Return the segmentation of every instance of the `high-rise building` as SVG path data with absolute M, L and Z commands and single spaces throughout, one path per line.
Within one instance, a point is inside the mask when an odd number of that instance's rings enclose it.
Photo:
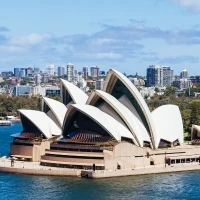
M 95 67 L 91 67 L 91 76 L 94 77 L 99 77 L 100 75 L 100 68 L 96 66 Z
M 20 79 L 21 78 L 25 78 L 26 77 L 26 73 L 25 69 L 20 69 L 19 74 Z
M 44 83 L 48 83 L 49 79 L 49 74 L 45 73 L 43 75 L 42 82 Z
M 60 66 L 58 68 L 58 76 L 63 76 L 65 73 L 65 68 Z
M 102 90 L 103 89 L 104 79 L 98 79 L 100 80 L 96 80 L 95 89 L 100 90 Z
M 74 72 L 74 68 L 73 64 L 69 63 L 67 65 L 67 80 L 71 82 L 73 80 Z
M 156 65 L 152 65 L 148 67 L 147 70 L 147 81 L 146 83 L 147 87 L 156 86 L 161 86 L 161 67 Z
M 54 64 L 50 64 L 46 66 L 46 73 L 50 75 L 50 76 L 54 76 L 54 71 L 55 73 L 54 68 L 55 67 Z
M 35 77 L 35 83 L 36 85 L 40 85 L 41 81 L 41 75 L 39 74 L 38 73 Z
M 36 67 L 34 67 L 34 74 L 39 74 L 40 72 L 40 68 Z
M 19 77 L 20 68 L 14 68 L 14 75 L 15 77 Z
M 162 75 L 162 85 L 161 83 L 162 87 L 171 86 L 171 85 L 173 81 L 173 71 L 170 67 L 166 66 L 162 66 L 164 67 L 161 67 Z
M 171 70 L 171 68 L 167 66 L 164 66 L 152 65 L 147 68 L 147 81 L 146 83 L 147 87 L 163 87 L 170 86 L 172 84 L 173 78 L 173 70 Z
M 89 70 L 87 66 L 85 67 L 83 67 L 83 75 L 85 80 L 87 80 L 89 75 Z
M 74 69 L 74 75 L 78 75 L 78 70 L 76 69 Z
M 180 74 L 180 78 L 188 78 L 189 76 L 188 72 L 185 68 Z

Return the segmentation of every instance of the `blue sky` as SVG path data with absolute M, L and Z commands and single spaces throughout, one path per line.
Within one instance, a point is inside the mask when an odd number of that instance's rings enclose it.
M 39 67 L 43 70 L 47 64 L 52 63 L 63 66 L 70 62 L 74 64 L 76 69 L 82 69 L 83 66 L 90 66 L 97 65 L 103 70 L 114 68 L 120 71 L 129 74 L 139 73 L 145 76 L 147 67 L 152 64 L 168 65 L 172 67 L 177 75 L 182 70 L 186 68 L 191 75 L 200 74 L 200 0 L 103 0 L 99 1 L 95 0 L 29 0 L 20 0 L 16 1 L 9 0 L 0 2 L 0 71 L 11 70 L 15 67 Z

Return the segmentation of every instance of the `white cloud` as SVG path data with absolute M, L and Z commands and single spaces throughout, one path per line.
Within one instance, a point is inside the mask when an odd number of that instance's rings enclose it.
M 176 3 L 186 7 L 188 7 L 192 10 L 196 12 L 199 12 L 200 10 L 200 0 L 172 0 L 173 3 Z
M 34 33 L 29 35 L 23 36 L 12 37 L 9 42 L 10 44 L 15 45 L 23 46 L 32 45 L 36 45 L 40 44 L 45 41 L 51 40 L 53 37 L 52 35 L 48 34 L 43 34 L 41 35 L 39 34 Z

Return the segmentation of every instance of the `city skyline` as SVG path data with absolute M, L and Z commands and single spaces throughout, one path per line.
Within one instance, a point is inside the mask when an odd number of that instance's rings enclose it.
M 156 0 L 145 1 L 145 4 L 137 0 L 129 1 L 125 4 L 120 1 L 101 1 L 101 3 L 88 0 L 84 2 L 78 0 L 74 2 L 70 2 L 61 0 L 57 1 L 48 1 L 48 3 L 38 1 L 30 2 L 21 0 L 17 3 L 13 2 L 2 2 L 1 5 L 2 10 L 0 14 L 1 19 L 0 28 L 0 67 L 1 71 L 13 70 L 16 67 L 36 67 L 43 68 L 50 63 L 54 63 L 57 66 L 65 66 L 71 61 L 77 69 L 81 69 L 85 66 L 98 66 L 106 70 L 113 68 L 128 74 L 133 74 L 137 73 L 145 75 L 147 66 L 154 64 L 171 66 L 176 75 L 186 68 L 191 75 L 195 75 L 200 74 L 199 69 L 200 62 L 198 53 L 200 49 L 199 45 L 200 39 L 200 29 L 198 18 L 200 11 L 200 2 L 195 0 L 164 0 L 160 1 Z

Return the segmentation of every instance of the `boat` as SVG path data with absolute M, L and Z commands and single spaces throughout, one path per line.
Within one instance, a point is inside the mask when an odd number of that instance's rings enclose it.
M 11 126 L 12 124 L 12 122 L 8 120 L 0 120 L 0 126 Z

